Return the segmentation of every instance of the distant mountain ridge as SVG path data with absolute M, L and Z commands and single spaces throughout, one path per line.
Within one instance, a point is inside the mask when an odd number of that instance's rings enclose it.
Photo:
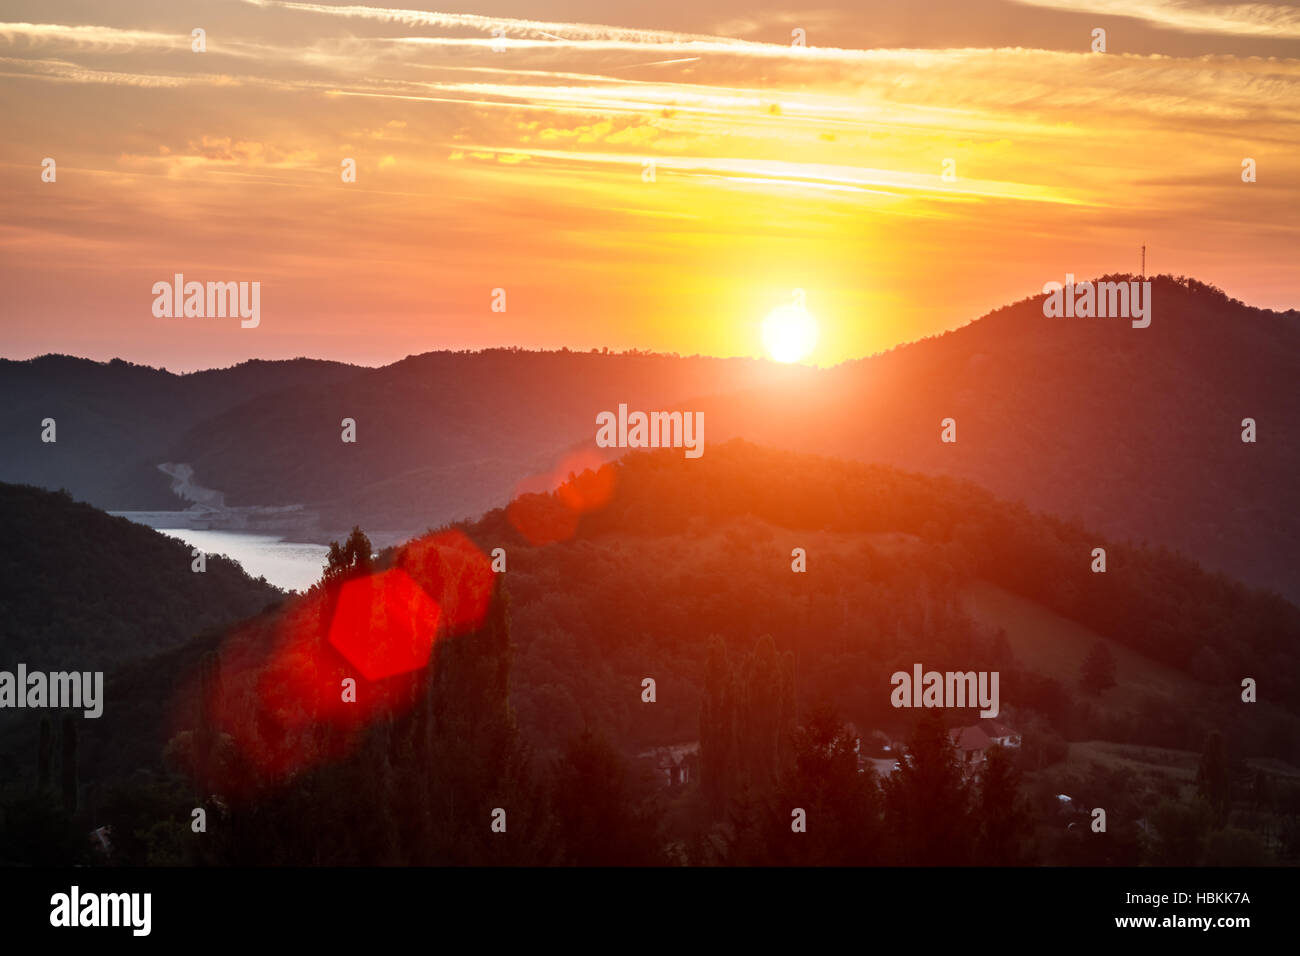
M 767 445 L 890 464 L 910 470 L 967 478 L 1009 500 L 1021 499 L 1033 508 L 1077 520 L 1108 535 L 1180 550 L 1210 569 L 1300 599 L 1300 481 L 1300 313 L 1254 309 L 1195 279 L 1152 278 L 1154 311 L 1150 328 L 1134 329 L 1126 319 L 1048 318 L 1042 314 L 1043 295 L 1027 298 L 953 331 L 829 370 L 811 391 L 768 389 L 701 403 L 714 440 L 737 436 Z M 941 422 L 949 417 L 956 422 L 956 443 L 941 442 Z M 1257 442 L 1242 442 L 1242 422 L 1249 417 L 1257 424 Z
M 294 392 L 260 396 L 192 428 L 173 447 L 174 460 L 191 463 L 202 483 L 224 491 L 230 504 L 322 504 L 336 526 L 399 527 L 414 533 L 456 518 L 475 516 L 513 496 L 518 483 L 556 466 L 570 448 L 592 434 L 595 413 L 624 401 L 647 407 L 674 407 L 697 396 L 786 381 L 812 380 L 816 372 L 805 368 L 776 368 L 756 360 L 640 354 L 494 349 L 469 353 L 431 352 L 365 372 L 337 385 L 304 386 Z M 357 444 L 343 443 L 340 425 L 345 417 L 356 421 Z M 591 461 L 603 458 L 588 441 Z
M 971 479 L 1002 497 L 1083 522 L 1110 535 L 1179 549 L 1205 566 L 1300 600 L 1300 579 L 1291 571 L 1300 556 L 1300 443 L 1295 436 L 1300 413 L 1300 313 L 1254 309 L 1197 280 L 1156 276 L 1151 327 L 1135 330 L 1126 319 L 1046 318 L 1040 294 L 1001 308 L 956 330 L 825 370 L 751 360 L 601 352 L 533 352 L 517 349 L 426 353 L 377 369 L 313 362 L 257 363 L 183 377 L 130 365 L 46 358 L 59 374 L 41 374 L 28 363 L 0 362 L 0 440 L 7 451 L 0 478 L 67 487 L 94 503 L 117 509 L 183 507 L 156 466 L 164 462 L 192 465 L 195 481 L 235 506 L 305 506 L 319 511 L 327 528 L 362 527 L 407 535 L 485 511 L 511 498 L 527 480 L 552 479 L 621 453 L 594 447 L 595 415 L 618 406 L 703 410 L 705 447 L 729 438 Z M 62 409 L 59 449 L 39 445 L 39 423 L 47 408 Z M 344 417 L 357 423 L 356 444 L 339 439 Z M 1240 441 L 1244 418 L 1257 421 L 1258 441 Z M 955 420 L 957 442 L 940 442 L 941 421 Z
M 307 359 L 280 361 L 251 360 L 232 367 L 180 375 L 123 361 L 99 362 L 62 355 L 47 355 L 25 361 L 0 360 L 0 480 L 68 491 L 75 497 L 105 509 L 130 510 L 182 508 L 186 505 L 169 491 L 170 479 L 155 467 L 166 460 L 170 444 L 197 422 L 259 395 L 311 383 L 325 383 L 355 374 L 359 368 L 340 363 Z M 42 421 L 50 417 L 56 422 L 56 443 L 41 442 Z
M 327 527 L 347 529 L 354 523 L 411 534 L 456 518 L 475 516 L 511 497 L 518 483 L 549 471 L 588 432 L 596 404 L 602 409 L 626 400 L 657 407 L 714 392 L 815 376 L 814 369 L 774 366 L 757 360 L 619 353 L 494 349 L 477 352 L 432 352 L 376 369 L 307 360 L 258 362 L 183 376 L 122 362 L 100 363 L 60 356 L 0 364 L 0 443 L 7 452 L 0 464 L 0 479 L 65 489 L 99 507 L 124 511 L 184 510 L 191 503 L 170 491 L 171 479 L 158 465 L 191 466 L 195 484 L 220 495 L 230 507 L 306 505 L 324 514 Z M 58 443 L 42 444 L 39 423 L 48 416 L 58 423 Z M 356 421 L 357 444 L 341 441 L 343 419 Z

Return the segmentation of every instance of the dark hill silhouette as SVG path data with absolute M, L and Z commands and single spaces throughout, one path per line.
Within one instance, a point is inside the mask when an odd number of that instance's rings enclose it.
M 554 468 L 566 447 L 594 433 L 595 414 L 627 401 L 632 408 L 659 408 L 702 395 L 779 381 L 809 381 L 816 375 L 812 369 L 775 367 L 755 360 L 625 353 L 555 352 L 496 349 L 477 352 L 438 352 L 415 356 L 342 382 L 260 396 L 191 429 L 170 451 L 173 460 L 193 464 L 198 482 L 223 491 L 230 505 L 280 505 L 304 503 L 324 510 L 334 526 L 401 530 L 411 535 L 453 519 L 476 516 L 514 495 L 517 482 Z M 357 444 L 342 443 L 340 422 L 347 417 L 357 421 Z
M 169 479 L 157 469 L 172 442 L 195 423 L 261 394 L 315 382 L 332 382 L 358 373 L 358 367 L 316 360 L 250 361 L 232 367 L 180 375 L 119 360 L 99 362 L 62 355 L 48 355 L 25 361 L 0 360 L 0 481 L 31 484 L 51 489 L 65 488 L 79 499 L 113 510 L 172 509 L 187 506 L 169 492 Z M 54 444 L 41 442 L 41 421 L 46 418 L 56 419 L 58 440 Z
M 86 765 L 93 773 L 114 771 L 113 761 L 120 747 L 138 756 L 158 729 L 118 717 L 141 708 L 153 723 L 161 719 L 175 676 L 197 659 L 194 649 L 239 620 L 258 613 L 282 599 L 282 591 L 244 574 L 239 565 L 221 556 L 208 556 L 204 573 L 191 571 L 191 551 L 183 543 L 123 518 L 111 516 L 66 494 L 0 482 L 0 524 L 7 546 L 0 551 L 0 669 L 12 671 L 21 662 L 31 671 L 105 671 L 105 703 L 102 717 L 84 722 Z M 32 759 L 42 711 L 0 709 L 0 781 L 16 779 L 15 769 Z
M 889 674 L 919 661 L 936 670 L 999 670 L 1003 719 L 1024 733 L 1028 766 L 1056 766 L 1064 757 L 1063 737 L 1195 750 L 1211 727 L 1224 730 L 1241 758 L 1296 761 L 1300 672 L 1292 652 L 1300 633 L 1300 609 L 1160 550 L 1125 546 L 1082 527 L 1008 504 L 970 482 L 730 442 L 718 444 L 694 462 L 673 449 L 631 454 L 552 493 L 527 495 L 480 518 L 385 551 L 361 574 L 392 580 L 397 570 L 447 611 L 441 622 L 480 622 L 470 633 L 441 633 L 432 668 L 357 684 L 365 725 L 337 709 L 339 677 L 358 673 L 331 639 L 344 596 L 321 586 L 229 628 L 121 669 L 107 691 L 114 706 L 86 735 L 115 757 L 87 763 L 88 788 L 99 794 L 145 759 L 161 775 L 163 746 L 176 766 L 201 767 L 203 788 L 239 803 L 242 794 L 279 794 L 281 815 L 231 850 L 254 855 L 286 827 L 287 859 L 320 859 L 312 834 L 341 802 L 381 809 L 407 837 L 394 842 L 416 855 L 442 845 L 419 838 L 424 798 L 384 774 L 425 781 L 448 806 L 477 808 L 499 789 L 517 731 L 542 756 L 553 755 L 584 726 L 596 727 L 626 753 L 697 739 L 715 637 L 736 667 L 754 667 L 762 648 L 791 665 L 799 719 L 825 698 L 859 726 L 901 734 L 917 714 L 891 708 Z M 1125 649 L 1119 688 L 1099 698 L 1087 696 L 1077 680 L 1083 654 L 1054 672 L 1027 663 L 997 630 L 966 615 L 961 596 L 979 582 L 1004 589 Z M 1238 678 L 1266 674 L 1267 697 L 1242 717 Z M 505 547 L 510 565 L 502 576 L 484 572 L 486 559 L 466 561 L 466 538 L 483 554 Z M 27 739 L 11 758 L 17 777 L 32 778 L 36 746 Z M 1140 669 L 1175 673 L 1175 694 L 1152 691 Z M 1108 573 L 1091 574 L 1088 551 L 1095 543 L 1109 548 Z M 393 634 L 371 622 L 365 638 L 371 648 L 387 647 Z M 416 606 L 403 600 L 368 620 L 393 622 Z M 1097 783 L 1098 800 L 1118 799 L 1130 783 Z M 648 707 L 639 690 L 646 675 L 657 680 L 657 703 Z M 794 546 L 807 547 L 808 573 L 791 573 Z M 539 522 L 561 530 L 545 545 L 527 532 Z M 285 752 L 296 758 L 287 780 L 284 765 L 263 758 Z M 1033 640 L 1049 647 L 1063 635 L 1043 628 Z M 555 517 L 583 505 L 568 525 Z M 195 692 L 203 685 L 221 689 L 216 698 Z M 221 733 L 204 736 L 209 719 Z
M 0 483 L 0 523 L 7 545 L 0 553 L 0 644 L 5 668 L 23 661 L 32 670 L 101 670 L 184 645 L 197 631 L 221 627 L 255 613 L 282 596 L 280 590 L 245 575 L 237 563 L 219 556 L 209 556 L 203 573 L 191 571 L 191 551 L 184 543 L 122 518 L 110 516 L 63 493 Z
M 1300 599 L 1300 482 L 1300 391 L 1300 313 L 1255 310 L 1201 283 L 1158 276 L 1153 283 L 1154 313 L 1150 328 L 1134 329 L 1125 319 L 1045 318 L 1040 295 L 1005 307 L 963 328 L 827 371 L 812 390 L 765 389 L 700 403 L 713 439 L 736 436 L 769 445 L 897 465 L 905 469 L 964 477 L 1008 498 L 1063 517 L 1074 517 L 1106 535 L 1176 548 L 1207 567 Z M 940 442 L 940 422 L 949 416 L 957 421 L 957 443 Z M 1250 417 L 1259 424 L 1256 444 L 1241 442 L 1242 419 Z
M 1300 396 L 1300 315 L 1251 308 L 1195 280 L 1155 277 L 1152 325 L 1135 330 L 1126 319 L 1045 318 L 1041 294 L 1002 308 L 955 331 L 827 370 L 781 367 L 752 360 L 507 349 L 414 356 L 380 369 L 359 369 L 327 363 L 255 363 L 184 379 L 118 362 L 108 366 L 47 358 L 57 375 L 25 363 L 0 363 L 1 434 L 12 454 L 0 476 L 82 490 L 88 499 L 117 509 L 185 506 L 167 492 L 158 461 L 189 462 L 199 484 L 223 492 L 229 505 L 305 505 L 320 512 L 327 531 L 361 525 L 404 535 L 482 512 L 517 492 L 521 479 L 552 473 L 576 449 L 589 460 L 611 457 L 594 445 L 595 414 L 625 401 L 633 408 L 689 408 L 705 411 L 705 447 L 727 438 L 968 478 L 1006 498 L 1083 522 L 1102 533 L 1175 548 L 1207 566 L 1300 600 L 1300 580 L 1290 571 L 1300 557 L 1300 518 L 1294 477 L 1300 470 Z M 63 408 L 59 447 L 39 446 L 37 427 L 46 407 Z M 957 444 L 940 443 L 940 421 L 957 420 Z M 341 419 L 357 420 L 357 444 L 340 442 Z M 1257 420 L 1258 442 L 1241 443 L 1241 420 Z
M 433 353 L 365 374 L 344 384 L 264 397 L 193 429 L 173 450 L 178 460 L 194 460 L 200 480 L 230 493 L 232 503 L 333 503 L 334 526 L 364 525 L 413 532 L 479 512 L 514 493 L 519 476 L 548 470 L 570 442 L 594 455 L 594 414 L 628 400 L 630 407 L 687 407 L 705 411 L 705 444 L 737 436 L 768 445 L 969 478 L 1001 496 L 1084 523 L 1114 537 L 1168 546 L 1223 572 L 1299 600 L 1300 510 L 1294 477 L 1300 470 L 1300 394 L 1300 314 L 1254 309 L 1194 280 L 1156 277 L 1151 327 L 1135 330 L 1126 319 L 1045 318 L 1040 294 L 1000 309 L 958 330 L 824 371 L 788 370 L 781 381 L 745 364 L 670 357 L 498 351 L 470 354 Z M 356 447 L 338 441 L 339 419 L 357 417 L 362 434 Z M 940 421 L 957 420 L 957 443 L 940 443 Z M 1258 422 L 1258 442 L 1241 442 L 1241 420 Z
M 1252 747 L 1300 757 L 1287 737 L 1298 725 L 1241 718 L 1239 678 L 1268 673 L 1279 706 L 1295 714 L 1300 698 L 1300 671 L 1291 652 L 1300 637 L 1300 609 L 1272 593 L 1256 591 L 1167 551 L 1120 544 L 1091 529 L 1009 504 L 968 481 L 762 448 L 735 441 L 715 446 L 697 462 L 670 451 L 636 453 L 606 467 L 610 476 L 597 484 L 614 489 L 607 504 L 580 515 L 570 536 L 538 547 L 530 543 L 527 517 L 563 509 L 572 495 L 536 495 L 464 528 L 480 548 L 506 547 L 511 561 L 505 580 L 514 611 L 521 719 L 549 743 L 580 720 L 622 729 L 630 746 L 653 746 L 688 738 L 695 711 L 670 702 L 647 715 L 635 694 L 616 701 L 607 691 L 609 682 L 634 686 L 652 670 L 694 699 L 710 633 L 729 635 L 736 653 L 747 650 L 755 634 L 771 633 L 781 649 L 798 650 L 807 693 L 818 687 L 839 696 L 842 708 L 863 719 L 886 722 L 887 675 L 919 659 L 938 670 L 974 668 L 981 659 L 1011 665 L 966 619 L 957 597 L 972 580 L 988 581 L 1207 686 L 1151 705 L 1127 736 L 1166 734 L 1160 745 L 1194 748 L 1215 719 L 1253 736 Z M 1043 710 L 1066 727 L 1073 688 L 1022 673 L 1003 684 L 1007 702 Z M 1108 549 L 1108 572 L 1092 573 L 1090 555 L 1096 545 Z M 807 574 L 791 573 L 791 548 L 808 549 Z M 569 669 L 602 674 L 600 680 L 562 676 Z M 1074 664 L 1063 678 L 1075 686 Z

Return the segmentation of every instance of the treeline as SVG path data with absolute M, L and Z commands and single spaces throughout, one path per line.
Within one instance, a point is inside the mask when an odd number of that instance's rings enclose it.
M 5 800 L 0 859 L 29 863 L 37 849 L 95 859 L 84 832 L 111 821 L 115 862 L 451 864 L 1132 862 L 1164 859 L 1191 802 L 1171 789 L 1169 810 L 1121 780 L 1089 775 L 1077 797 L 1111 809 L 1113 829 L 1097 841 L 1059 817 L 1050 774 L 1096 701 L 1016 660 L 1003 637 L 976 627 L 961 609 L 960 590 L 976 576 L 990 579 L 1157 659 L 1206 645 L 1222 661 L 1256 669 L 1288 708 L 1296 666 L 1276 654 L 1297 633 L 1294 607 L 1211 576 L 1175 556 L 1098 541 L 1076 527 L 1002 504 L 966 483 L 727 444 L 692 462 L 673 451 L 632 455 L 603 473 L 601 506 L 570 488 L 531 502 L 546 509 L 549 545 L 528 545 L 516 508 L 391 549 L 373 563 L 363 536 L 331 549 L 331 567 L 319 586 L 169 662 L 170 674 L 184 675 L 163 718 L 166 762 L 96 780 L 69 811 L 54 794 Z M 1004 713 L 1025 735 L 1014 761 L 997 754 L 981 776 L 962 774 L 944 725 L 891 708 L 889 675 L 918 661 L 933 670 L 1000 670 Z M 348 595 L 366 594 L 363 651 L 383 656 L 403 651 L 399 618 L 414 605 L 403 581 L 435 599 L 443 611 L 431 666 L 368 682 L 342 653 L 333 626 Z M 1256 830 L 1286 828 L 1291 789 L 1266 776 L 1255 806 L 1230 785 L 1233 814 L 1189 827 L 1198 862 L 1242 854 L 1247 810 L 1263 814 Z M 1125 723 L 1125 739 L 1197 750 L 1233 708 L 1213 688 L 1203 698 L 1167 701 L 1157 729 Z M 1231 726 L 1234 754 L 1295 759 L 1295 715 L 1266 704 Z M 698 740 L 699 776 L 685 787 L 659 788 L 640 750 Z M 899 770 L 881 780 L 861 772 L 852 745 L 876 727 L 909 741 Z M 1107 574 L 1088 571 L 1096 545 L 1108 550 Z M 486 557 L 498 546 L 506 551 L 506 573 L 493 573 Z M 1269 834 L 1267 856 L 1291 844 L 1288 830 Z M 808 574 L 791 573 L 793 548 L 807 549 Z M 195 806 L 208 815 L 207 833 L 190 828 Z M 354 701 L 340 703 L 340 685 L 355 678 Z M 655 704 L 641 698 L 646 677 L 656 681 Z M 1169 661 L 1194 674 L 1205 662 Z
M 768 450 L 732 441 L 691 462 L 671 450 L 633 454 L 606 467 L 609 503 L 564 521 L 566 493 L 533 497 L 530 514 L 542 514 L 562 539 L 536 548 L 518 531 L 519 513 L 499 509 L 465 530 L 486 550 L 503 545 L 511 555 L 507 584 L 520 614 L 518 710 L 540 746 L 553 746 L 588 720 L 631 749 L 693 737 L 688 725 L 698 705 L 705 665 L 704 637 L 717 633 L 732 650 L 747 649 L 756 634 L 770 633 L 779 650 L 798 653 L 801 707 L 822 691 L 853 720 L 888 721 L 888 675 L 919 660 L 936 669 L 1003 669 L 1004 699 L 1042 713 L 1063 734 L 1080 732 L 1077 686 L 1030 671 L 1014 660 L 1005 642 L 971 625 L 957 599 L 964 584 L 983 578 L 1207 684 L 1204 700 L 1152 702 L 1153 712 L 1129 722 L 1119 738 L 1195 750 L 1228 707 L 1239 711 L 1240 678 L 1266 675 L 1267 693 L 1254 720 L 1232 720 L 1247 752 L 1299 759 L 1300 664 L 1289 651 L 1300 638 L 1300 610 L 1274 594 L 1254 591 L 1169 552 L 1109 541 L 1078 526 L 1007 504 L 965 481 Z M 623 691 L 652 673 L 669 691 L 650 715 Z M 808 574 L 791 573 L 791 550 L 808 549 Z M 1091 571 L 1097 547 L 1106 550 L 1106 573 Z
M 791 661 L 764 639 L 733 665 L 715 641 L 706 704 L 698 717 L 705 748 L 704 791 L 692 783 L 675 802 L 598 730 L 584 727 L 550 758 L 541 758 L 520 739 L 509 702 L 511 651 L 507 598 L 497 592 L 479 627 L 439 642 L 435 664 L 394 690 L 362 681 L 357 693 L 385 695 L 360 723 L 337 724 L 323 707 L 301 726 L 281 708 L 312 706 L 312 700 L 281 701 L 271 686 L 272 667 L 242 673 L 238 644 L 205 655 L 178 715 L 180 729 L 167 745 L 168 774 L 122 776 L 98 796 L 93 818 L 78 810 L 65 770 L 61 803 L 50 775 L 51 737 L 42 734 L 40 779 L 33 793 L 5 802 L 0 820 L 0 860 L 10 863 L 129 865 L 721 865 L 907 863 L 1016 862 L 1025 835 L 1013 766 L 1002 763 L 979 784 L 963 776 L 943 725 L 935 717 L 918 725 L 901 773 L 883 785 L 858 770 L 855 741 L 831 709 L 820 706 L 799 722 L 791 705 Z M 294 635 L 304 651 L 328 655 L 328 628 Z M 321 588 L 316 597 L 328 603 L 344 584 L 375 569 L 359 568 Z M 267 756 L 292 736 L 293 766 Z M 260 726 L 262 739 L 247 739 L 245 716 Z M 93 826 L 105 835 L 107 852 L 86 836 Z M 249 714 L 232 714 L 220 698 L 228 696 Z M 275 628 L 274 615 L 265 615 L 253 629 Z M 332 686 L 331 666 L 317 677 Z
M 0 646 L 4 652 L 4 667 L 23 662 L 37 670 L 99 670 L 175 648 L 202 630 L 224 627 L 256 613 L 283 595 L 264 580 L 246 577 L 237 563 L 220 556 L 209 556 L 203 573 L 192 572 L 192 549 L 147 527 L 105 513 L 62 492 L 50 492 L 29 486 L 0 483 L 0 522 L 10 546 L 0 550 Z

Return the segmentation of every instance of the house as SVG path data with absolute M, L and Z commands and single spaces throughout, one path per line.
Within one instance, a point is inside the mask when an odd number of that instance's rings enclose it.
M 966 773 L 971 774 L 978 772 L 986 759 L 988 748 L 997 745 L 1010 748 L 1017 748 L 1021 746 L 1021 735 L 1009 726 L 997 720 L 983 719 L 972 726 L 953 728 L 949 731 L 949 735 L 958 753 L 959 759 Z
M 666 785 L 670 787 L 681 786 L 691 782 L 694 778 L 698 769 L 698 756 L 696 751 L 681 751 L 675 748 L 664 748 L 658 757 L 656 768 L 663 775 Z
M 949 731 L 949 735 L 957 751 L 963 769 L 972 773 L 983 763 L 987 750 L 994 742 L 985 731 L 976 725 L 966 727 L 954 728 Z
M 658 748 L 637 755 L 641 758 L 649 761 L 656 777 L 665 786 L 671 788 L 686 785 L 696 778 L 698 771 L 698 743 L 691 743 Z
M 992 742 L 1005 747 L 1016 748 L 1021 747 L 1021 735 L 1006 724 L 996 720 L 984 718 L 974 725 L 984 732 Z

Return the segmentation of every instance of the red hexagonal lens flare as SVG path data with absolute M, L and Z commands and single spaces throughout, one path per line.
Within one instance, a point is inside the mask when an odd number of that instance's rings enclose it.
M 612 498 L 616 479 L 616 468 L 591 450 L 568 455 L 550 472 L 533 476 L 516 486 L 516 496 L 506 508 L 507 518 L 517 531 L 534 547 L 569 539 L 575 534 L 581 515 L 606 507 Z
M 402 569 L 391 570 L 349 581 L 342 586 L 329 631 L 329 641 L 367 680 L 374 681 L 423 668 L 428 663 L 441 614 L 440 606 Z
M 453 636 L 470 631 L 482 624 L 491 600 L 495 580 L 490 561 L 464 532 L 453 529 L 412 541 L 403 546 L 396 559 L 396 566 L 410 575 L 411 579 L 425 591 L 436 597 L 441 614 L 441 622 L 445 636 Z

